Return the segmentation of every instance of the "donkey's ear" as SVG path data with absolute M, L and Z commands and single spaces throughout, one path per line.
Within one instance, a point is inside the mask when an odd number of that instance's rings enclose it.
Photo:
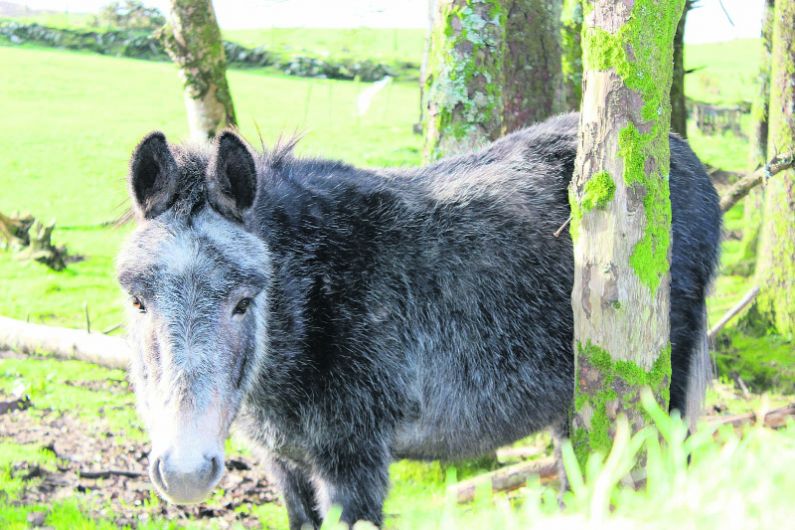
M 129 184 L 130 194 L 137 214 L 145 219 L 150 219 L 165 211 L 170 205 L 176 192 L 177 182 L 177 165 L 169 148 L 164 134 L 160 132 L 153 132 L 144 138 L 134 150 L 130 163 Z
M 214 152 L 209 163 L 207 179 L 207 187 L 208 199 L 212 207 L 225 216 L 233 220 L 240 221 L 245 211 L 252 206 L 255 197 L 257 180 L 255 163 L 251 152 L 244 141 L 236 133 L 229 131 L 224 131 L 216 139 Z

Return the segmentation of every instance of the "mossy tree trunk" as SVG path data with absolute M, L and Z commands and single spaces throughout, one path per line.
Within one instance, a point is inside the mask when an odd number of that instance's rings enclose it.
M 786 336 L 793 336 L 795 332 L 795 171 L 787 170 L 767 182 L 765 189 L 765 199 L 756 274 L 761 290 L 756 303 L 759 317 L 768 328 Z M 772 158 L 776 152 L 786 152 L 795 148 L 795 0 L 776 0 L 773 19 L 769 115 L 768 157 Z
M 503 66 L 504 62 L 506 14 L 503 0 L 437 0 L 425 81 L 427 108 L 424 125 L 426 160 L 434 160 L 447 155 L 473 150 L 500 136 L 502 128 L 503 106 Z
M 650 387 L 660 404 L 667 409 L 670 383 L 670 339 L 669 335 L 671 212 L 668 184 L 669 162 L 670 94 L 673 60 L 673 41 L 685 0 L 636 0 L 632 2 L 584 1 L 583 59 L 584 83 L 575 175 L 570 188 L 572 218 L 570 230 L 574 244 L 575 274 L 572 296 L 576 364 L 575 401 L 571 435 L 577 456 L 583 463 L 591 451 L 608 451 L 615 418 L 623 412 L 636 430 L 646 422 L 639 400 L 641 388 Z
M 561 22 L 562 70 L 564 87 L 565 109 L 569 111 L 577 111 L 580 107 L 582 95 L 582 57 L 581 36 L 583 12 L 581 0 L 563 0 Z
M 505 47 L 503 70 L 503 114 L 504 118 L 503 132 L 511 132 L 564 111 L 563 76 L 561 66 L 561 0 L 502 0 L 506 14 Z
M 749 165 L 752 171 L 765 164 L 767 160 L 768 142 L 768 114 L 770 90 L 770 67 L 772 47 L 772 27 L 774 4 L 774 0 L 765 0 L 762 24 L 762 39 L 763 43 L 757 85 L 757 94 L 752 105 L 752 128 L 750 139 Z M 763 188 L 756 188 L 748 194 L 744 201 L 743 237 L 741 242 L 742 262 L 751 266 L 745 269 L 753 268 L 756 258 L 764 204 L 764 197 Z
M 687 138 L 687 115 L 685 89 L 684 48 L 684 40 L 687 12 L 691 7 L 692 2 L 687 0 L 685 7 L 677 28 L 674 40 L 673 77 L 670 93 L 671 103 L 671 129 L 684 138 Z
M 211 0 L 171 0 L 169 22 L 161 31 L 161 38 L 169 55 L 179 68 L 180 75 L 184 83 L 184 95 L 191 135 L 195 139 L 205 140 L 212 137 L 223 127 L 236 125 L 235 113 L 231 94 L 226 77 L 226 61 L 220 31 L 213 8 Z

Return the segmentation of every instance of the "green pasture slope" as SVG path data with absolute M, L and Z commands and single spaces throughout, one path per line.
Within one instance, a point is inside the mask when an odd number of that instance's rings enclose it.
M 152 129 L 162 129 L 173 142 L 186 138 L 187 128 L 179 82 L 173 65 L 50 50 L 0 47 L 0 62 L 4 71 L 0 79 L 0 113 L 3 125 L 0 136 L 0 211 L 27 210 L 44 220 L 57 219 L 56 241 L 67 245 L 70 252 L 87 258 L 58 274 L 36 264 L 20 264 L 7 253 L 0 253 L 0 277 L 6 280 L 0 294 L 0 314 L 76 327 L 83 326 L 82 307 L 85 302 L 98 330 L 121 321 L 117 289 L 113 279 L 113 258 L 128 228 L 113 229 L 106 226 L 128 207 L 125 177 L 129 154 L 139 139 Z M 392 84 L 376 95 L 364 116 L 357 113 L 357 99 L 366 84 L 259 74 L 252 70 L 230 72 L 229 77 L 243 134 L 259 146 L 259 131 L 266 144 L 272 145 L 280 135 L 304 134 L 298 153 L 341 158 L 354 163 L 371 166 L 417 164 L 420 157 L 420 137 L 411 132 L 418 115 L 418 94 L 412 85 Z
M 173 141 L 186 137 L 187 129 L 179 83 L 173 65 L 51 50 L 0 46 L 0 211 L 27 210 L 44 220 L 57 219 L 54 240 L 85 259 L 56 274 L 37 264 L 20 264 L 8 253 L 0 252 L 0 314 L 63 326 L 83 327 L 83 306 L 87 303 L 95 330 L 121 323 L 122 298 L 113 278 L 113 259 L 130 226 L 114 229 L 107 226 L 127 207 L 124 177 L 129 153 L 140 137 L 153 128 L 162 129 Z M 724 431 L 714 444 L 710 435 L 683 444 L 681 425 L 661 418 L 658 425 L 668 441 L 650 462 L 648 488 L 637 491 L 617 484 L 617 476 L 631 458 L 632 447 L 646 443 L 654 453 L 653 437 L 626 444 L 606 466 L 594 461 L 583 484 L 577 483 L 564 511 L 558 509 L 554 489 L 536 484 L 512 497 L 482 495 L 472 507 L 455 509 L 444 493 L 450 470 L 437 464 L 396 464 L 391 471 L 395 485 L 387 504 L 388 528 L 488 528 L 575 527 L 608 528 L 662 528 L 785 527 L 793 515 L 790 492 L 795 490 L 795 428 L 772 432 L 753 429 L 741 438 Z M 280 134 L 305 133 L 298 153 L 335 157 L 366 166 L 415 165 L 420 161 L 421 138 L 410 131 L 420 109 L 415 86 L 395 83 L 376 95 L 369 110 L 360 117 L 356 109 L 357 98 L 367 84 L 297 78 L 250 70 L 228 73 L 242 130 L 253 143 L 273 144 Z M 0 359 L 0 395 L 7 396 L 21 388 L 33 397 L 33 415 L 45 410 L 78 415 L 90 431 L 101 433 L 105 427 L 139 441 L 143 435 L 129 396 L 75 388 L 74 381 L 122 377 L 120 373 L 74 362 L 64 363 L 44 357 L 33 360 Z M 55 456 L 35 444 L 19 445 L 0 432 L 0 528 L 25 528 L 30 511 L 45 510 L 48 525 L 57 528 L 112 528 L 111 517 L 92 519 L 87 516 L 88 493 L 40 506 L 14 503 L 25 483 L 13 469 L 21 461 L 56 469 Z M 278 42 L 283 46 L 357 54 L 377 51 L 392 59 L 410 56 L 422 48 L 411 34 L 373 32 L 372 40 L 360 33 L 277 30 L 236 32 L 229 36 L 250 45 Z M 728 62 L 725 70 L 705 69 L 688 77 L 688 90 L 695 99 L 706 99 L 714 83 L 735 82 L 736 97 L 751 98 L 754 64 L 738 64 L 735 77 Z M 690 143 L 708 163 L 727 169 L 744 170 L 746 141 L 731 137 L 705 137 L 693 130 Z M 710 303 L 710 317 L 713 321 L 745 292 L 748 278 L 722 275 Z M 252 509 L 266 528 L 284 528 L 284 509 L 267 505 Z M 715 65 L 722 48 L 688 47 L 688 65 L 699 66 L 698 58 Z M 729 403 L 733 410 L 762 406 L 760 401 L 737 403 L 725 393 L 711 392 L 710 403 Z M 736 240 L 724 242 L 724 268 L 738 258 Z M 728 230 L 740 228 L 741 205 L 725 217 Z M 166 529 L 176 524 L 157 519 L 142 526 Z M 686 472 L 683 457 L 692 452 L 693 466 Z M 615 513 L 604 514 L 605 500 L 614 502 Z M 780 404 L 791 398 L 771 397 L 766 404 Z M 207 522 L 187 520 L 180 525 L 207 526 Z M 782 344 L 782 359 L 792 348 Z

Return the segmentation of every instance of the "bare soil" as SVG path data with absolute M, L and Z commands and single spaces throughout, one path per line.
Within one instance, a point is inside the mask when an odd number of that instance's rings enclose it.
M 22 444 L 36 444 L 53 453 L 57 459 L 55 471 L 22 461 L 12 467 L 11 474 L 26 480 L 25 490 L 12 502 L 22 505 L 42 504 L 46 505 L 78 495 L 87 501 L 81 508 L 87 515 L 112 521 L 116 524 L 136 527 L 139 523 L 155 517 L 162 517 L 170 520 L 212 518 L 214 526 L 223 528 L 238 523 L 246 527 L 260 527 L 259 521 L 245 509 L 236 509 L 276 501 L 275 491 L 265 478 L 264 471 L 253 458 L 238 457 L 227 459 L 225 475 L 216 491 L 223 491 L 223 496 L 216 496 L 208 505 L 172 506 L 163 501 L 153 502 L 154 492 L 147 473 L 149 447 L 145 442 L 118 437 L 105 428 L 103 417 L 87 422 L 57 411 L 36 409 L 35 402 L 15 403 L 18 399 L 0 394 L 0 402 L 9 404 L 0 414 L 0 439 Z M 127 391 L 118 381 L 101 381 L 74 383 L 91 388 L 97 387 L 107 391 L 116 385 L 120 393 Z

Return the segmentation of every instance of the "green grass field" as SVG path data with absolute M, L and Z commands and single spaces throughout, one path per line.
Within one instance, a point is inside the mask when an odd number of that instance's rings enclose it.
M 106 226 L 126 208 L 125 172 L 129 153 L 140 137 L 153 128 L 161 129 L 175 142 L 188 133 L 179 82 L 173 65 L 43 49 L 0 47 L 0 117 L 0 212 L 22 210 L 58 223 L 53 239 L 86 259 L 57 274 L 36 263 L 19 263 L 10 253 L 0 251 L 0 315 L 82 328 L 86 303 L 96 330 L 122 322 L 121 299 L 113 274 L 116 249 L 130 228 L 114 229 Z M 512 496 L 483 496 L 472 506 L 456 509 L 444 492 L 450 469 L 437 464 L 395 464 L 391 470 L 394 486 L 386 507 L 389 528 L 681 528 L 784 528 L 793 516 L 791 494 L 795 487 L 790 470 L 795 463 L 795 427 L 776 432 L 752 429 L 741 437 L 729 432 L 698 437 L 694 443 L 680 440 L 682 426 L 660 418 L 658 426 L 668 439 L 651 463 L 648 487 L 637 491 L 618 483 L 619 471 L 631 460 L 632 446 L 656 447 L 648 435 L 626 443 L 607 464 L 595 462 L 561 512 L 552 487 L 535 484 Z M 420 109 L 415 85 L 395 83 L 378 94 L 366 114 L 358 116 L 355 103 L 365 84 L 289 77 L 262 71 L 230 71 L 229 77 L 242 131 L 253 143 L 273 144 L 280 134 L 305 133 L 298 153 L 333 157 L 368 166 L 415 165 L 420 162 L 421 138 L 410 131 Z M 123 374 L 76 362 L 64 363 L 44 357 L 40 359 L 0 359 L 0 394 L 30 393 L 35 407 L 26 413 L 74 416 L 84 423 L 87 432 L 101 436 L 106 429 L 140 442 L 144 437 L 128 391 L 86 390 L 78 382 L 121 379 Z M 2 434 L 0 448 L 0 528 L 27 528 L 29 513 L 46 512 L 46 525 L 58 528 L 112 528 L 113 514 L 87 516 L 96 499 L 87 492 L 41 505 L 15 502 L 26 482 L 16 469 L 21 462 L 56 470 L 60 461 L 39 444 L 17 444 Z M 269 30 L 230 33 L 230 37 L 250 45 L 267 44 L 332 53 L 380 54 L 399 61 L 421 51 L 422 41 L 409 32 Z M 686 55 L 689 68 L 708 62 L 709 67 L 688 77 L 687 89 L 694 99 L 730 103 L 753 96 L 756 42 L 731 44 L 734 55 L 724 46 L 689 47 Z M 744 170 L 747 150 L 746 140 L 729 136 L 707 137 L 693 130 L 690 143 L 707 163 L 730 170 Z M 712 322 L 746 292 L 748 278 L 721 275 L 709 303 Z M 737 411 L 764 406 L 761 401 L 738 400 L 731 390 L 719 385 L 708 401 Z M 266 528 L 285 528 L 283 507 L 267 504 L 249 508 Z M 727 230 L 741 228 L 742 205 L 725 216 Z M 737 259 L 737 241 L 724 242 L 724 268 Z M 158 517 L 140 523 L 143 528 L 170 528 L 175 524 Z M 767 406 L 782 405 L 792 397 L 769 396 Z M 775 352 L 781 359 L 793 350 L 789 342 Z M 189 519 L 180 525 L 207 526 L 207 522 Z M 616 506 L 613 514 L 604 512 L 605 498 Z M 683 458 L 690 453 L 695 463 L 687 470 Z
M 709 103 L 731 106 L 741 102 L 751 102 L 756 95 L 755 88 L 761 52 L 761 39 L 744 39 L 725 42 L 687 46 L 685 50 L 685 68 L 697 70 L 686 75 L 686 93 L 689 98 Z
M 57 274 L 37 264 L 20 264 L 9 253 L 0 253 L 0 277 L 7 281 L 0 292 L 0 314 L 76 327 L 82 326 L 85 302 L 98 330 L 119 323 L 121 317 L 113 275 L 113 258 L 128 228 L 114 229 L 102 225 L 115 219 L 128 206 L 125 178 L 129 154 L 139 139 L 151 129 L 162 129 L 172 141 L 179 141 L 188 135 L 181 90 L 173 65 L 50 50 L 0 47 L 4 74 L 0 80 L 0 109 L 4 126 L 0 132 L 0 211 L 27 210 L 44 220 L 57 219 L 55 239 L 86 259 Z M 259 146 L 259 130 L 266 144 L 272 145 L 281 134 L 301 133 L 305 135 L 298 148 L 300 154 L 337 157 L 362 165 L 414 165 L 419 162 L 421 138 L 411 132 L 418 115 L 418 93 L 411 85 L 391 84 L 378 94 L 364 116 L 357 115 L 357 98 L 366 85 L 350 82 L 296 78 L 248 71 L 231 71 L 229 77 L 243 134 Z

